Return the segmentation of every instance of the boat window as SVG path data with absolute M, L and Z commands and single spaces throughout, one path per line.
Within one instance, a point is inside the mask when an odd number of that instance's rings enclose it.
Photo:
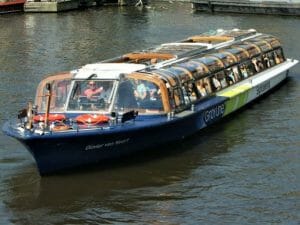
M 211 92 L 211 86 L 209 80 L 209 78 L 204 78 L 196 81 L 196 86 L 198 90 L 199 95 L 200 94 L 199 98 L 202 98 L 210 94 Z
M 229 69 L 232 71 L 236 82 L 240 81 L 242 78 L 241 79 L 241 74 L 238 66 L 234 66 Z
M 223 63 L 225 67 L 231 66 L 232 65 L 236 62 L 236 58 L 231 54 L 226 52 L 219 52 L 221 53 L 216 53 L 212 55 L 220 59 Z
M 249 77 L 250 76 L 254 75 L 256 72 L 254 67 L 251 61 L 246 61 L 248 62 L 245 62 L 240 65 L 241 77 L 243 79 L 245 79 Z
M 273 49 L 281 46 L 281 45 L 280 41 L 276 38 L 272 36 L 268 35 L 262 35 L 260 39 L 268 43 L 272 46 Z
M 273 39 L 267 41 L 271 44 L 272 48 L 276 48 L 281 46 L 281 45 L 280 41 L 275 38 L 271 38 Z
M 248 65 L 247 68 L 248 66 L 248 70 L 252 72 L 252 74 L 257 73 L 265 69 L 266 65 L 264 65 L 264 62 L 265 58 L 264 60 L 265 55 L 262 59 L 262 57 L 256 57 L 251 60 L 252 65 Z
M 186 84 L 187 85 L 183 85 L 182 88 L 182 92 L 184 101 L 183 105 L 189 105 L 191 102 L 192 101 L 191 98 L 192 97 L 189 89 L 191 88 Z
M 195 80 L 199 79 L 203 77 L 207 74 L 208 74 L 208 68 L 202 63 L 194 61 L 190 61 L 190 62 L 195 64 L 196 65 L 197 65 L 195 70 L 192 73 L 192 75 Z
M 189 61 L 187 62 L 178 64 L 178 66 L 184 68 L 192 73 L 195 73 L 193 72 L 197 71 L 198 66 L 199 68 L 199 63 L 193 62 L 194 61 Z
M 284 60 L 284 56 L 281 48 L 277 49 L 274 51 L 274 53 L 275 63 L 278 64 L 282 63 L 285 59 Z
M 146 80 L 138 79 L 134 79 L 130 78 L 120 82 L 116 97 L 116 101 L 115 108 L 121 109 L 127 111 L 132 110 L 136 110 L 140 113 L 153 113 L 157 112 L 158 113 L 163 111 L 163 105 L 161 96 L 161 92 L 158 86 L 154 83 L 150 81 Z
M 180 88 L 174 88 L 172 92 L 174 97 L 173 97 L 175 101 L 174 100 L 175 106 L 175 111 L 179 111 L 184 108 L 184 107 L 186 104 L 185 102 L 186 98 L 184 98 L 183 94 L 182 96 L 182 92 Z
M 260 50 L 256 45 L 252 44 L 247 44 L 243 45 L 240 45 L 236 46 L 244 49 L 248 52 L 249 57 L 251 58 L 260 54 Z
M 213 72 L 219 70 L 223 68 L 223 63 L 219 59 L 212 57 L 201 57 L 203 58 L 195 59 L 194 60 L 194 61 L 203 63 L 203 64 L 207 66 L 210 72 Z
M 248 59 L 249 59 L 249 57 L 246 51 L 240 48 L 234 47 L 230 47 L 232 48 L 226 48 L 222 50 L 229 52 L 234 55 L 237 59 L 238 61 L 242 61 Z
M 187 104 L 190 104 L 190 102 L 193 102 L 200 98 L 200 94 L 199 94 L 196 86 L 194 82 L 195 81 L 190 81 L 192 82 L 187 82 L 183 84 L 183 86 L 185 90 L 185 92 L 187 96 L 185 96 L 185 98 L 187 97 L 188 99 L 189 100 L 184 102 Z
M 218 74 L 214 75 L 211 77 L 211 82 L 213 89 L 213 91 L 216 91 L 221 90 L 222 87 L 217 75 Z
M 176 67 L 172 67 L 168 68 L 168 70 L 169 71 L 174 74 L 179 78 L 181 83 L 184 83 L 190 81 L 192 79 L 188 72 L 189 71 L 184 68 Z
M 39 112 L 43 112 L 46 111 L 47 103 L 48 95 L 49 97 L 48 91 L 45 84 L 49 83 L 51 87 L 50 111 L 55 112 L 60 112 L 64 111 L 65 107 L 66 100 L 70 89 L 71 80 L 69 79 L 64 79 L 62 80 L 54 80 L 50 82 L 44 83 L 43 83 L 41 87 L 39 87 L 38 93 L 36 99 L 36 103 Z
M 227 78 L 225 72 L 223 71 L 216 73 L 216 76 L 218 80 L 219 80 L 221 84 L 221 88 L 224 88 L 228 86 L 228 82 L 226 78 Z
M 229 68 L 224 71 L 225 75 L 225 79 L 226 79 L 228 85 L 231 85 L 237 82 L 238 81 L 234 75 L 233 69 L 231 68 Z
M 269 68 L 275 64 L 273 57 L 273 55 L 269 53 L 265 54 L 263 54 L 262 57 L 262 61 L 265 68 Z
M 266 52 L 272 50 L 272 48 L 270 44 L 268 42 L 264 41 L 251 41 L 253 42 L 249 42 L 255 44 L 257 46 L 261 49 L 262 52 Z M 247 43 L 249 43 L 248 41 Z
M 112 101 L 114 81 L 110 80 L 82 80 L 78 81 L 75 81 L 73 87 L 69 101 L 67 110 L 84 111 L 108 111 Z
M 275 60 L 273 52 L 268 52 L 268 54 L 267 52 L 263 58 L 266 66 L 269 67 L 273 67 L 275 64 Z

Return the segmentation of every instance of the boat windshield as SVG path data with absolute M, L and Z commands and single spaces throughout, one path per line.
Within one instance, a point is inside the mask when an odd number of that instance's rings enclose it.
M 161 92 L 158 85 L 151 81 L 147 80 L 139 79 L 128 78 L 120 82 L 117 93 L 116 94 L 115 109 L 128 111 L 129 110 L 136 110 L 140 113 L 162 113 L 164 110 L 162 101 Z
M 76 80 L 73 85 L 73 86 L 68 104 L 67 111 L 102 111 L 106 112 L 109 111 L 112 101 L 114 85 L 117 82 L 113 80 Z
M 41 81 L 38 87 L 35 100 L 35 105 L 37 106 L 38 112 L 45 112 L 46 110 L 48 101 L 50 100 L 49 109 L 52 112 L 63 112 L 65 108 L 65 105 L 67 98 L 71 85 L 71 75 L 68 73 L 64 74 L 61 74 L 50 76 L 45 79 Z M 47 89 L 47 85 L 50 85 L 50 90 Z

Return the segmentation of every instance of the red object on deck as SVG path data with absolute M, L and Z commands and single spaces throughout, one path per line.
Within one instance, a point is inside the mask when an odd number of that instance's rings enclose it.
M 19 12 L 24 10 L 24 5 L 26 1 L 27 0 L 15 0 L 11 1 L 5 2 L 0 2 L 0 14 L 4 13 Z

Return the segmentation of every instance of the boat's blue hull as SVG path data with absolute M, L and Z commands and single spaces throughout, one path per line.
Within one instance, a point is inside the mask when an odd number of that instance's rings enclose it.
M 45 174 L 50 173 L 64 169 L 77 167 L 82 165 L 93 164 L 106 160 L 119 158 L 122 156 L 145 150 L 155 146 L 174 141 L 179 140 L 194 133 L 207 126 L 204 117 L 204 112 L 213 107 L 224 104 L 226 99 L 223 97 L 214 97 L 201 103 L 201 109 L 195 106 L 194 112 L 190 111 L 189 115 L 178 117 L 168 118 L 165 115 L 155 119 L 140 120 L 138 117 L 135 121 L 128 122 L 114 129 L 100 130 L 102 129 L 88 130 L 82 130 L 71 132 L 60 132 L 41 135 L 17 136 L 13 128 L 7 122 L 3 129 L 5 133 L 16 138 L 27 147 L 35 159 L 40 173 Z M 220 114 L 213 122 L 217 121 L 223 116 Z

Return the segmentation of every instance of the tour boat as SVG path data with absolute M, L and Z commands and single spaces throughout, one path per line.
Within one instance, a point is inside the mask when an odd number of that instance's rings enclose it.
M 241 30 L 237 29 L 227 30 L 220 29 L 213 32 L 200 34 L 175 42 L 163 44 L 147 50 L 129 53 L 113 59 L 86 65 L 71 71 L 48 76 L 38 86 L 34 103 L 29 102 L 27 108 L 19 111 L 18 118 L 5 123 L 3 129 L 5 133 L 21 142 L 33 156 L 41 175 L 90 164 L 95 164 L 151 149 L 160 145 L 180 140 L 216 122 L 266 93 L 286 79 L 289 69 L 299 62 L 294 59 L 290 59 L 285 57 L 280 41 L 274 36 L 260 33 L 254 30 Z

